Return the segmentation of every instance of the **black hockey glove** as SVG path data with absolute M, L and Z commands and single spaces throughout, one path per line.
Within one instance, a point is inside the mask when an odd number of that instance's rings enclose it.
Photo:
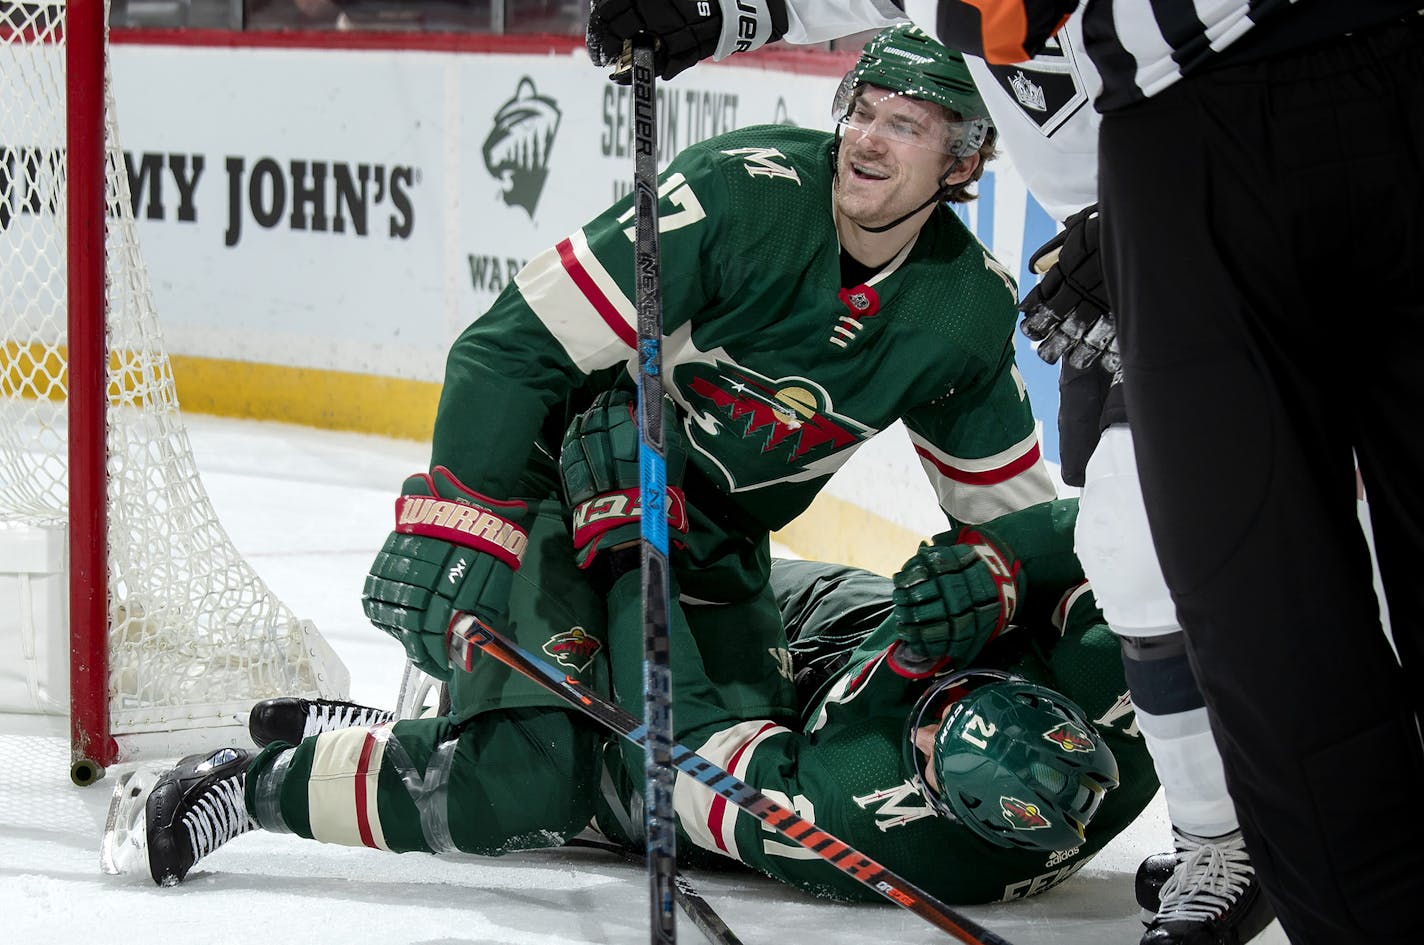
M 1020 328 L 1027 337 L 1039 343 L 1036 351 L 1045 362 L 1054 364 L 1066 354 L 1070 366 L 1082 370 L 1097 362 L 1111 375 L 1120 370 L 1116 323 L 1105 288 L 1099 252 L 1099 217 L 1096 203 L 1067 218 L 1064 230 L 1037 250 L 1030 260 L 1031 268 L 1044 277 L 1018 307 L 1026 314 Z
M 617 65 L 628 41 L 641 34 L 653 37 L 657 42 L 653 63 L 660 78 L 669 79 L 709 56 L 718 60 L 737 52 L 749 51 L 780 38 L 788 28 L 785 0 L 593 0 L 587 25 L 586 45 L 593 63 L 599 66 Z M 628 85 L 632 70 L 623 69 L 614 72 L 613 80 Z

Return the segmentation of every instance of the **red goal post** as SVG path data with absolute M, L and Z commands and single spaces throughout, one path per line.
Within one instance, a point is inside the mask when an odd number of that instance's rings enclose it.
M 259 699 L 280 695 L 344 696 L 347 670 L 309 622 L 299 620 L 267 587 L 232 545 L 211 507 L 190 450 L 136 235 L 108 80 L 105 0 L 53 0 L 49 2 L 0 2 L 0 418 L 0 648 L 10 634 L 19 643 L 0 652 L 0 711 L 69 713 L 75 783 L 97 781 L 108 764 L 145 757 L 170 757 L 245 733 L 245 710 Z

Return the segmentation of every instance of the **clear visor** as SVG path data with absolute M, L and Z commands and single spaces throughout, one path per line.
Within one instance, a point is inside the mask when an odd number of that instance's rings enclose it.
M 953 119 L 944 107 L 905 91 L 895 91 L 854 81 L 848 74 L 840 85 L 831 111 L 842 135 L 853 132 L 861 136 L 873 135 L 881 140 L 924 149 L 956 157 L 963 157 L 976 152 L 983 146 L 990 124 L 985 118 Z

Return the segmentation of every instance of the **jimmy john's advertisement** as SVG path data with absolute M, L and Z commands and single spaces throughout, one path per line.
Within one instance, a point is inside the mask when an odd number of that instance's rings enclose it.
M 529 258 L 566 236 L 631 188 L 632 163 L 628 89 L 608 82 L 581 50 L 551 55 L 331 49 L 156 46 L 122 43 L 111 48 L 120 137 L 137 229 L 169 347 L 177 353 L 439 381 L 449 341 L 484 310 Z M 839 78 L 831 73 L 778 72 L 718 65 L 658 83 L 660 161 L 699 140 L 762 122 L 830 128 L 829 103 Z M 6 160 L 40 160 L 39 146 L 5 135 L 0 154 Z

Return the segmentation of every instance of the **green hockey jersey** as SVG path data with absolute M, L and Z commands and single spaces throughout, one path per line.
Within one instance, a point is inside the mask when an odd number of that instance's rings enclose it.
M 753 534 L 782 527 L 805 509 L 821 486 L 869 437 L 902 417 L 947 516 L 973 524 L 1051 497 L 1053 488 L 1039 454 L 1032 413 L 1013 359 L 1016 290 L 1010 277 L 946 206 L 938 207 L 917 237 L 864 285 L 842 286 L 840 249 L 832 214 L 831 134 L 785 126 L 758 126 L 703 141 L 678 155 L 661 176 L 659 205 L 666 390 L 679 406 L 688 447 L 687 500 L 734 531 Z M 630 196 L 529 263 L 451 349 L 435 430 L 432 462 L 447 465 L 470 487 L 499 498 L 529 494 L 529 471 L 556 455 L 567 414 L 593 384 L 630 383 L 636 370 L 632 203 Z
M 1066 879 L 1140 814 L 1159 788 L 1152 762 L 1138 731 L 1116 640 L 1085 583 L 1053 591 L 1052 615 L 1032 625 L 1018 626 L 986 646 L 974 666 L 1010 670 L 1064 694 L 1084 709 L 1116 756 L 1121 784 L 1106 794 L 1081 846 L 1061 853 L 999 847 L 936 812 L 922 795 L 908 749 L 910 712 L 928 683 L 897 676 L 884 657 L 897 636 L 894 617 L 885 612 L 892 585 L 887 579 L 835 565 L 795 561 L 781 566 L 775 584 L 799 665 L 827 661 L 838 651 L 843 656 L 797 725 L 732 717 L 720 706 L 716 686 L 696 673 L 695 664 L 678 658 L 679 640 L 673 639 L 675 722 L 680 742 L 936 897 L 957 904 L 1016 899 L 1043 891 Z M 878 894 L 723 799 L 692 778 L 679 773 L 674 791 L 681 855 L 694 862 L 714 854 L 736 860 L 820 896 L 875 900 Z M 623 764 L 610 755 L 610 781 L 597 822 L 608 834 L 637 845 L 638 811 L 636 764 L 619 745 Z M 1058 537 L 1071 547 L 1072 516 L 1057 515 Z M 794 602 L 786 588 L 825 587 Z M 614 639 L 613 659 L 628 659 L 624 639 Z M 1072 501 L 1056 504 L 1076 511 Z
M 962 904 L 1014 899 L 1044 891 L 1068 877 L 1139 815 L 1159 788 L 1152 764 L 1136 728 L 1120 665 L 1119 646 L 1087 590 L 1069 602 L 1064 636 L 1055 642 L 1047 632 L 1032 641 L 1022 638 L 977 662 L 1009 669 L 1066 694 L 1082 706 L 1111 747 L 1119 764 L 1120 787 L 1108 792 L 1081 846 L 1065 852 L 1041 852 L 996 846 L 935 813 L 921 793 L 907 754 L 907 716 L 923 685 L 909 686 L 886 665 L 882 655 L 895 638 L 892 620 L 873 635 L 797 733 L 768 722 L 745 721 L 691 736 L 686 745 L 943 901 Z M 684 843 L 733 858 L 816 894 L 840 898 L 877 899 L 877 894 L 686 777 L 678 777 L 674 798 Z

